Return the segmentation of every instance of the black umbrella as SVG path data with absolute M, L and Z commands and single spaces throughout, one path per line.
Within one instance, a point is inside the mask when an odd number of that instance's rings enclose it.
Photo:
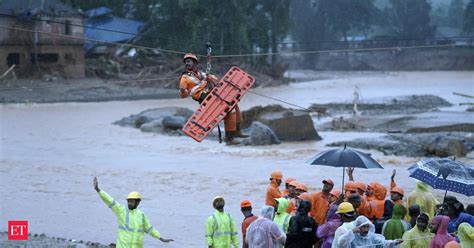
M 474 169 L 473 167 L 456 160 L 452 160 L 447 158 L 432 158 L 430 159 L 422 160 L 408 168 L 411 177 L 415 178 L 428 184 L 434 188 L 445 190 L 445 199 L 448 190 L 469 196 L 474 196 Z
M 344 185 L 345 167 L 352 167 L 370 169 L 376 168 L 383 169 L 383 167 L 368 154 L 345 146 L 344 144 L 344 148 L 334 149 L 322 152 L 317 155 L 311 159 L 309 163 L 312 165 L 319 165 L 335 167 L 343 167 L 343 173 L 342 190 L 344 190 Z

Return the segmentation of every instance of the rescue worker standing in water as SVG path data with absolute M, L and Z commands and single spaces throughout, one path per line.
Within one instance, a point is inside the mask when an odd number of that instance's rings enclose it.
M 117 233 L 116 247 L 118 248 L 122 247 L 133 248 L 143 247 L 144 232 L 155 238 L 163 242 L 167 243 L 175 240 L 162 238 L 158 231 L 151 225 L 147 215 L 137 208 L 142 198 L 138 192 L 130 192 L 127 198 L 128 208 L 117 202 L 109 195 L 104 191 L 99 189 L 96 176 L 93 181 L 94 188 L 99 194 L 99 195 L 104 202 L 115 214 L 119 225 L 119 229 Z
M 189 53 L 184 55 L 183 59 L 185 70 L 182 74 L 179 84 L 179 94 L 181 98 L 185 98 L 189 96 L 194 100 L 201 104 L 216 85 L 218 81 L 217 77 L 211 74 L 207 76 L 205 72 L 201 72 L 197 67 L 198 59 L 196 55 Z M 225 142 L 229 145 L 234 145 L 240 143 L 234 139 L 236 138 L 246 138 L 247 136 L 242 134 L 240 126 L 241 124 L 241 112 L 237 104 L 235 107 L 235 112 L 229 112 L 224 119 L 225 133 Z

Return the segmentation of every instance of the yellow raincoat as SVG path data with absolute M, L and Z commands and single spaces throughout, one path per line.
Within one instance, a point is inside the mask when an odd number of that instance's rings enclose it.
M 117 234 L 116 247 L 119 248 L 123 247 L 130 248 L 139 248 L 143 246 L 144 233 L 148 233 L 151 236 L 158 239 L 161 237 L 159 233 L 150 223 L 148 218 L 145 213 L 138 209 L 130 210 L 125 206 L 115 201 L 112 197 L 102 190 L 100 190 L 99 195 L 106 205 L 110 207 L 116 216 L 119 225 Z
M 206 231 L 206 237 L 207 245 L 214 248 L 230 248 L 232 245 L 236 248 L 238 247 L 238 234 L 236 229 L 235 222 L 229 213 L 221 212 L 216 210 L 213 215 L 209 216 L 205 225 Z
M 470 248 L 474 247 L 474 227 L 473 227 L 468 223 L 463 223 L 459 225 L 458 230 L 458 237 L 460 240 L 460 244 L 462 248 Z
M 427 228 L 424 232 L 419 229 L 416 225 L 412 229 L 404 233 L 402 239 L 405 240 L 401 243 L 400 247 L 403 248 L 425 248 L 429 247 L 430 242 L 434 235 L 434 234 L 430 232 L 429 228 Z
M 421 212 L 424 212 L 428 214 L 430 219 L 434 217 L 436 205 L 439 203 L 432 194 L 431 191 L 430 186 L 425 183 L 419 181 L 419 182 L 416 183 L 416 187 L 414 191 L 412 191 L 408 197 L 407 204 L 408 202 L 408 206 L 412 206 L 414 204 L 418 204 L 420 207 Z

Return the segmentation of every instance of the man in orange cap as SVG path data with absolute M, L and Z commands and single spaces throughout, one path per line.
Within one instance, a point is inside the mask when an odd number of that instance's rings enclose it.
M 290 202 L 287 211 L 287 213 L 293 215 L 295 214 L 300 201 L 298 197 L 301 194 L 296 190 L 300 183 L 295 180 L 288 182 L 288 186 L 289 194 L 288 194 L 283 197 L 288 200 Z
M 384 213 L 385 207 L 385 200 L 387 192 L 387 189 L 381 184 L 377 182 L 373 182 L 371 183 L 370 183 L 368 188 L 370 188 L 373 192 L 374 197 L 373 199 L 369 201 L 370 207 L 369 219 L 374 220 L 382 218 Z
M 398 187 L 394 179 L 396 175 L 396 170 L 394 169 L 391 176 L 390 191 L 391 200 L 395 203 L 393 204 L 399 204 L 405 207 L 407 207 L 403 199 L 404 195 L 404 190 L 400 187 Z
M 340 198 L 341 192 L 339 189 L 333 189 L 332 191 L 331 189 L 330 195 L 328 199 L 328 202 L 329 200 L 330 204 L 332 204 L 338 200 L 339 196 Z M 335 204 L 337 205 L 340 203 Z
M 346 201 L 348 199 L 350 195 L 355 194 L 358 192 L 356 183 L 352 181 L 348 181 L 344 186 L 344 197 Z
M 358 215 L 362 215 L 367 217 L 369 218 L 370 209 L 370 205 L 365 195 L 364 194 L 367 190 L 367 185 L 366 187 L 365 183 L 359 181 L 355 183 L 357 190 L 358 193 L 360 197 L 361 201 L 360 207 L 357 210 Z
M 330 193 L 334 186 L 334 182 L 330 179 L 326 179 L 322 181 L 323 185 L 322 191 L 311 194 L 312 198 L 311 205 L 312 203 L 311 214 L 312 216 L 318 225 L 321 225 L 326 222 L 326 215 L 327 211 L 329 208 L 330 204 L 329 199 Z
M 266 201 L 265 204 L 271 206 L 276 207 L 277 205 L 275 199 L 283 197 L 279 189 L 279 187 L 281 184 L 283 176 L 281 172 L 282 171 L 274 171 L 271 173 L 270 180 L 270 184 L 267 189 L 266 197 Z
M 248 227 L 251 223 L 257 219 L 257 216 L 253 215 L 252 210 L 252 206 L 250 201 L 249 200 L 245 200 L 240 203 L 241 210 L 244 216 L 244 219 L 242 223 L 242 232 L 243 244 L 243 248 L 248 248 L 248 244 L 245 242 L 246 236 L 246 232 Z
M 284 196 L 286 196 L 290 193 L 289 189 L 291 181 L 292 182 L 296 180 L 295 178 L 289 177 L 285 180 L 285 188 L 282 192 L 283 197 Z
M 212 74 L 208 75 L 204 72 L 198 70 L 197 66 L 198 62 L 197 56 L 191 53 L 189 53 L 184 55 L 183 60 L 185 66 L 185 70 L 182 74 L 179 84 L 179 94 L 181 98 L 185 98 L 189 96 L 194 100 L 201 104 L 216 85 L 218 81 L 217 77 Z M 227 145 L 234 145 L 240 143 L 233 138 L 240 137 L 244 138 L 248 136 L 242 134 L 240 129 L 241 117 L 239 106 L 236 104 L 235 113 L 229 112 L 224 119 L 225 133 L 225 140 Z

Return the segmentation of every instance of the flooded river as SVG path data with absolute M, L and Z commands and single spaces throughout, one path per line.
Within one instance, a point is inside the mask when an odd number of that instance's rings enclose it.
M 319 132 L 324 141 L 312 142 L 287 142 L 277 146 L 247 147 L 228 147 L 210 139 L 199 143 L 189 138 L 148 133 L 144 133 L 136 129 L 119 127 L 111 123 L 124 117 L 151 108 L 168 106 L 197 107 L 192 100 L 169 99 L 161 100 L 85 103 L 31 104 L 1 104 L 0 117 L 1 122 L 0 163 L 0 186 L 3 192 L 0 204 L 0 231 L 6 231 L 6 221 L 15 219 L 28 220 L 30 233 L 43 233 L 52 236 L 99 242 L 107 244 L 115 241 L 117 226 L 114 215 L 102 201 L 92 187 L 92 178 L 98 176 L 100 187 L 121 202 L 130 191 L 139 191 L 145 197 L 141 205 L 153 224 L 165 238 L 173 238 L 177 242 L 167 245 L 149 237 L 145 238 L 145 247 L 201 247 L 205 245 L 204 232 L 205 219 L 213 212 L 211 200 L 215 195 L 222 195 L 226 200 L 226 208 L 236 220 L 239 228 L 242 217 L 238 203 L 245 198 L 251 200 L 257 210 L 262 206 L 270 172 L 276 169 L 282 170 L 284 177 L 291 176 L 308 185 L 311 191 L 320 190 L 322 178 L 332 178 L 340 188 L 342 169 L 306 165 L 306 161 L 315 154 L 326 149 L 325 144 L 350 138 L 384 135 L 375 133 L 335 132 Z M 456 92 L 474 95 L 474 72 L 402 72 L 346 73 L 339 75 L 336 71 L 331 79 L 296 83 L 275 88 L 255 89 L 256 92 L 308 107 L 311 103 L 351 102 L 354 88 L 358 86 L 364 99 L 415 94 L 431 94 L 440 96 L 454 104 L 451 110 L 460 111 L 466 108 L 456 105 L 467 100 L 451 93 Z M 408 192 L 413 189 L 415 181 L 408 177 L 406 168 L 421 158 L 386 156 L 376 151 L 369 151 L 384 166 L 385 170 L 355 170 L 355 177 L 366 182 L 377 180 L 388 186 L 392 168 L 398 169 L 397 180 Z M 242 110 L 254 106 L 278 103 L 249 93 L 241 104 Z M 290 76 L 305 77 L 305 72 L 293 72 Z M 468 158 L 461 159 L 473 164 L 474 158 L 471 153 Z M 444 192 L 435 191 L 439 199 Z M 473 200 L 463 197 L 464 202 Z

